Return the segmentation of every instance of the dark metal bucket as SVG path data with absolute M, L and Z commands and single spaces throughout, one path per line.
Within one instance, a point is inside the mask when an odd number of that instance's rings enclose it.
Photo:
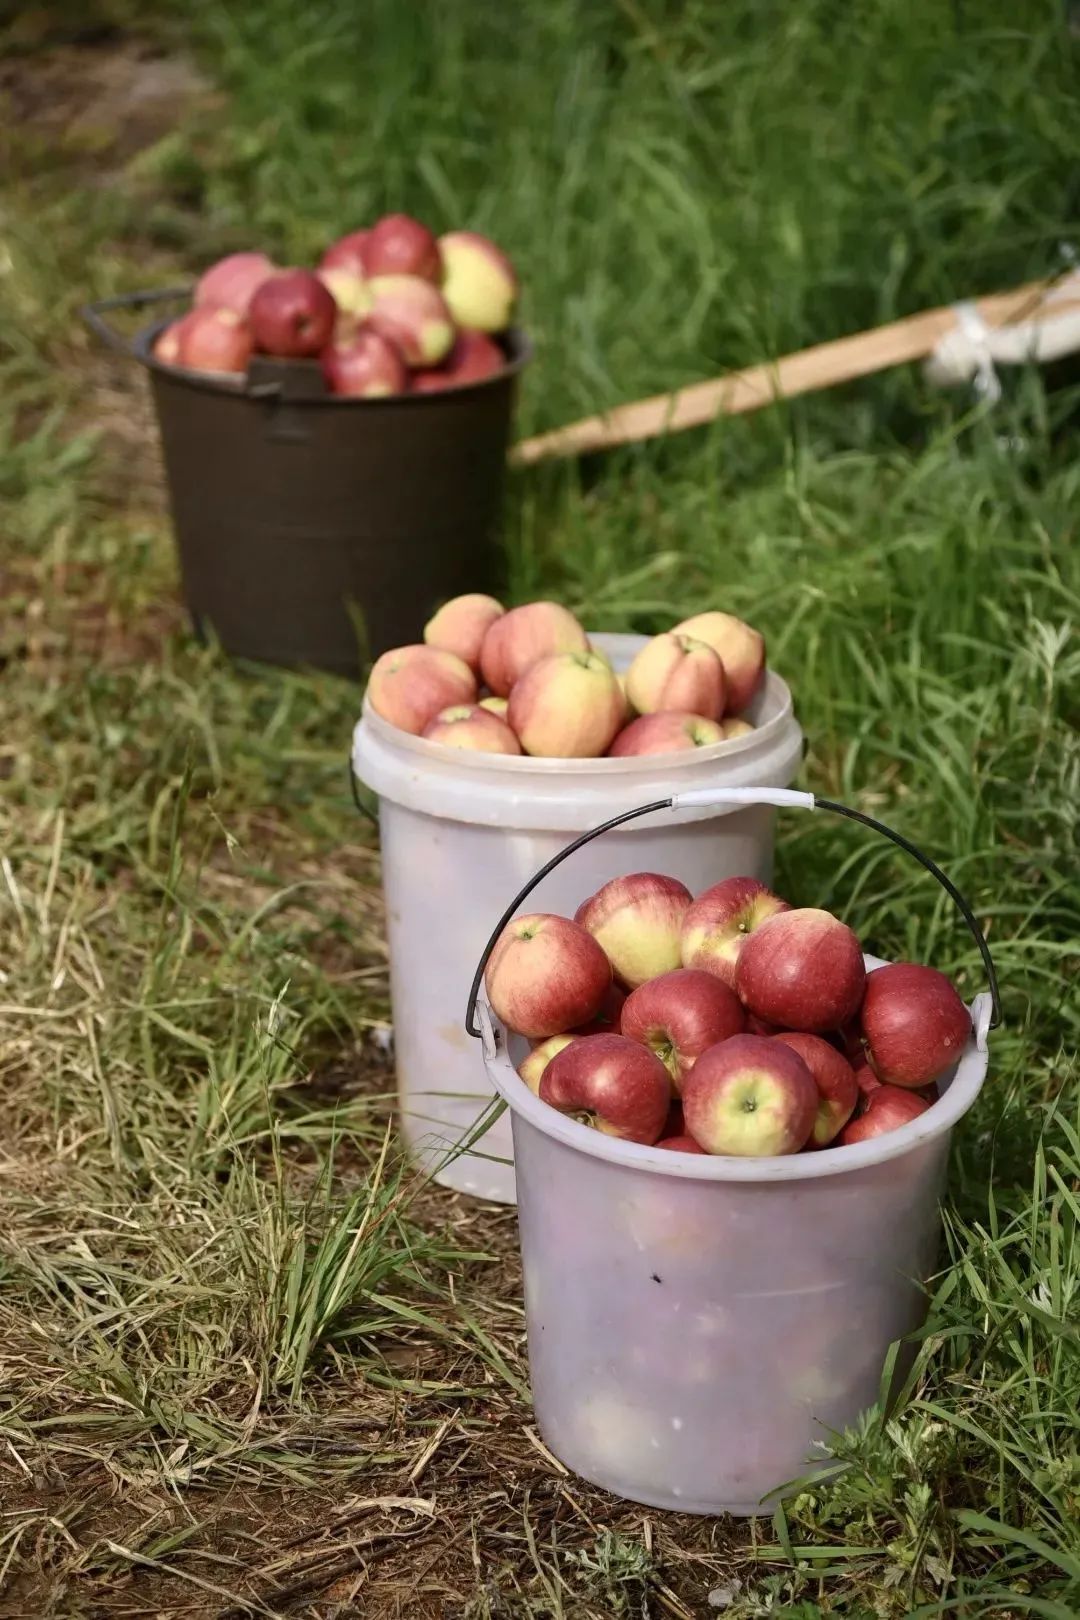
M 497 540 L 508 442 L 518 375 L 531 353 L 518 331 L 505 334 L 506 368 L 490 378 L 432 393 L 373 399 L 340 398 L 327 394 L 318 362 L 254 358 L 246 378 L 227 379 L 174 369 L 153 358 L 152 344 L 165 323 L 159 320 L 128 340 L 105 318 L 112 312 L 192 296 L 188 288 L 133 294 L 92 304 L 82 312 L 89 326 L 108 346 L 148 368 L 159 424 L 185 596 L 197 633 L 212 632 L 229 654 L 278 664 L 311 666 L 355 676 L 368 656 L 419 639 L 425 620 L 441 601 L 464 592 L 500 589 Z

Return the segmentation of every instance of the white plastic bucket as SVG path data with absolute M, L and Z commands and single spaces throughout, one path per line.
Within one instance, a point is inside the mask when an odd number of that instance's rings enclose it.
M 929 1110 L 904 1127 L 856 1145 L 769 1159 L 680 1155 L 611 1138 L 562 1115 L 536 1097 L 515 1073 L 516 1051 L 481 1000 L 477 1006 L 488 1078 L 510 1108 L 516 1164 L 530 1371 L 538 1428 L 552 1452 L 583 1478 L 636 1502 L 686 1512 L 752 1514 L 767 1510 L 780 1487 L 812 1471 L 830 1434 L 849 1426 L 876 1400 L 889 1345 L 919 1326 L 926 1308 L 922 1286 L 934 1270 L 939 1238 L 938 1202 L 945 1176 L 952 1127 L 977 1098 L 987 1071 L 987 1034 L 998 993 L 988 952 L 968 908 L 994 992 L 974 998 L 972 1039 Z M 810 795 L 791 794 L 788 801 L 813 805 Z
M 461 1019 L 473 968 L 510 895 L 565 846 L 568 838 L 647 801 L 709 785 L 789 784 L 801 761 L 803 740 L 785 683 L 771 671 L 749 715 L 757 729 L 744 737 L 683 753 L 643 758 L 560 760 L 497 756 L 452 749 L 407 734 L 381 721 L 367 703 L 354 733 L 352 763 L 356 777 L 378 795 L 400 1122 L 407 1146 L 443 1185 L 510 1204 L 515 1198 L 510 1124 L 504 1114 L 475 1150 L 447 1159 L 454 1146 L 468 1137 L 493 1098 Z M 774 809 L 761 803 L 736 806 L 688 804 L 677 812 L 648 817 L 611 836 L 594 856 L 590 845 L 570 870 L 557 869 L 531 895 L 530 909 L 572 913 L 578 901 L 614 875 L 644 870 L 665 872 L 697 892 L 727 876 L 750 872 L 768 881 L 772 873 Z M 617 669 L 626 669 L 645 637 L 591 634 Z

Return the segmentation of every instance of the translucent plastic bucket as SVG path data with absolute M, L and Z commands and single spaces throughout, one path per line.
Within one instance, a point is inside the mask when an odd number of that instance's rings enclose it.
M 900 1129 L 852 1146 L 772 1159 L 686 1156 L 609 1138 L 564 1116 L 537 1098 L 515 1073 L 516 1051 L 481 1000 L 477 1009 L 488 1078 L 510 1107 L 516 1163 L 530 1370 L 538 1428 L 552 1452 L 584 1479 L 649 1506 L 701 1513 L 753 1514 L 767 1509 L 779 1488 L 822 1463 L 821 1444 L 876 1401 L 889 1345 L 918 1326 L 926 1310 L 922 1285 L 935 1268 L 939 1236 L 938 1202 L 944 1183 L 952 1128 L 977 1098 L 987 1070 L 987 1033 L 997 1006 L 996 980 L 985 944 L 965 905 L 987 966 L 993 993 L 974 998 L 972 1038 L 931 1109 Z M 810 794 L 772 794 L 772 800 L 814 805 Z
M 496 1201 L 515 1201 L 510 1124 L 504 1115 L 477 1148 L 447 1161 L 449 1150 L 469 1135 L 493 1097 L 461 1020 L 473 967 L 509 896 L 574 836 L 642 803 L 708 784 L 789 784 L 801 762 L 803 741 L 786 685 L 772 672 L 750 713 L 757 729 L 744 737 L 684 753 L 638 759 L 565 761 L 474 754 L 427 742 L 385 724 L 367 705 L 354 734 L 353 767 L 356 777 L 378 795 L 401 1129 L 411 1150 L 445 1185 Z M 753 873 L 768 881 L 772 871 L 774 810 L 757 802 L 743 806 L 694 805 L 646 818 L 611 836 L 595 855 L 587 848 L 571 870 L 558 869 L 534 892 L 531 909 L 572 912 L 580 899 L 615 874 L 654 869 L 681 879 L 694 893 L 729 875 Z M 595 633 L 591 638 L 619 669 L 626 668 L 645 638 Z

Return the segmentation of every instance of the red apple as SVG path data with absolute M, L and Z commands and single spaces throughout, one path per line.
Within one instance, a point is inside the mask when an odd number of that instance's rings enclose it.
M 745 1013 L 734 991 L 711 975 L 697 970 L 677 968 L 648 981 L 632 991 L 623 1008 L 620 1025 L 621 1033 L 648 1046 L 665 1064 L 679 1093 L 699 1056 L 708 1049 L 745 1029 Z
M 685 751 L 708 746 L 724 740 L 722 725 L 703 716 L 679 710 L 653 712 L 631 720 L 617 736 L 609 751 L 609 757 L 628 757 Z
M 481 647 L 487 631 L 496 620 L 502 617 L 506 610 L 500 602 L 491 596 L 479 593 L 470 593 L 453 598 L 440 607 L 425 626 L 423 634 L 425 643 L 454 653 L 465 661 L 475 672 L 479 674 Z
M 802 1058 L 814 1079 L 819 1095 L 818 1106 L 810 1144 L 821 1147 L 832 1141 L 854 1113 L 860 1094 L 852 1067 L 834 1046 L 820 1037 L 812 1034 L 785 1031 L 773 1037 L 791 1048 Z
M 683 919 L 680 946 L 683 965 L 711 973 L 734 988 L 737 962 L 747 938 L 768 919 L 791 908 L 757 879 L 749 876 L 737 876 L 723 880 L 704 891 L 692 904 Z
M 533 663 L 556 653 L 589 651 L 589 644 L 585 631 L 572 613 L 560 604 L 547 601 L 538 601 L 514 608 L 494 621 L 486 633 L 481 647 L 480 666 L 484 682 L 496 696 L 508 696 L 513 686 Z
M 632 989 L 679 966 L 679 932 L 681 920 L 690 903 L 690 893 L 682 883 L 661 874 L 641 873 L 613 878 L 577 909 L 575 921 L 590 932 L 604 949 L 620 982 Z
M 864 1104 L 872 1092 L 880 1089 L 882 1084 L 868 1063 L 864 1059 L 860 1064 L 853 1066 L 853 1072 L 859 1094 L 860 1103 Z
M 557 1034 L 537 1043 L 518 1067 L 518 1073 L 534 1094 L 539 1095 L 540 1082 L 548 1065 L 557 1054 L 567 1046 L 577 1036 L 570 1034 Z
M 414 378 L 414 392 L 434 392 L 483 380 L 503 369 L 507 363 L 505 354 L 491 338 L 480 332 L 459 330 L 449 354 L 441 367 L 417 371 Z
M 684 1083 L 682 1098 L 686 1129 L 708 1153 L 747 1156 L 785 1155 L 799 1152 L 811 1136 L 818 1107 L 818 1092 L 811 1073 L 799 1055 L 779 1041 L 740 1033 L 707 1050 L 697 1061 Z
M 803 908 L 782 911 L 765 921 L 744 940 L 736 964 L 735 989 L 749 1012 L 787 1029 L 820 1033 L 843 1025 L 858 1011 L 867 978 L 858 939 L 848 927 L 823 909 Z
M 314 273 L 305 269 L 287 269 L 275 273 L 261 283 L 251 300 L 250 321 L 256 346 L 261 352 L 283 358 L 300 358 L 316 356 L 328 344 L 333 334 L 337 315 L 337 305 L 330 291 Z
M 177 337 L 178 363 L 187 369 L 212 373 L 242 373 L 246 371 L 252 348 L 252 336 L 247 322 L 233 311 L 223 307 L 202 306 L 193 310 L 181 320 Z
M 908 1089 L 883 1084 L 872 1091 L 868 1097 L 863 1112 L 849 1121 L 836 1139 L 836 1145 L 843 1146 L 863 1141 L 899 1128 L 928 1110 L 931 1104 Z
M 275 273 L 276 265 L 262 252 L 238 252 L 222 258 L 203 273 L 196 286 L 194 301 L 196 307 L 208 306 L 225 308 L 242 317 L 247 315 L 254 294 L 266 279 Z
M 606 1135 L 650 1145 L 658 1140 L 667 1116 L 670 1097 L 669 1075 L 660 1060 L 641 1045 L 622 1036 L 601 1034 L 577 1038 L 549 1062 L 540 1081 L 540 1099 L 564 1113 L 585 1117 L 585 1121 Z
M 370 234 L 368 229 L 360 229 L 345 235 L 334 242 L 324 253 L 319 263 L 318 271 L 328 270 L 344 272 L 360 280 L 365 279 L 364 246 Z
M 403 213 L 385 215 L 366 233 L 362 248 L 362 261 L 368 278 L 398 275 L 416 276 L 437 284 L 442 277 L 442 262 L 439 247 L 432 232 L 417 220 Z
M 688 1133 L 664 1138 L 655 1143 L 656 1147 L 670 1151 L 702 1155 L 706 1152 Z
M 726 713 L 738 716 L 747 708 L 764 682 L 766 663 L 765 641 L 760 633 L 733 615 L 720 612 L 706 612 L 688 619 L 675 627 L 675 633 L 690 636 L 711 646 L 723 664 L 727 684 Z
M 718 722 L 724 711 L 726 691 L 724 668 L 716 652 L 703 641 L 672 633 L 655 636 L 636 656 L 627 671 L 626 689 L 629 702 L 639 714 L 676 710 L 698 714 Z
M 414 275 L 386 275 L 372 278 L 367 285 L 371 296 L 371 306 L 366 322 L 397 345 L 410 367 L 429 367 L 439 363 L 449 352 L 455 336 L 453 322 L 441 292 L 430 282 Z
M 173 320 L 166 325 L 154 340 L 151 351 L 155 359 L 164 364 L 171 365 L 179 365 L 180 337 L 185 317 L 181 317 Z
M 516 274 L 508 257 L 488 239 L 475 232 L 456 230 L 438 239 L 444 268 L 443 291 L 455 322 L 462 326 L 488 333 L 500 332 L 509 325 L 518 290 Z
M 323 372 L 331 392 L 340 396 L 374 398 L 403 393 L 409 389 L 409 373 L 401 355 L 392 342 L 372 330 L 361 326 L 349 341 L 340 345 L 335 344 L 324 350 L 320 358 Z
M 784 1032 L 779 1027 L 750 1013 L 746 1013 L 746 1032 L 765 1037 L 771 1037 Z
M 621 1014 L 627 998 L 626 992 L 613 981 L 596 1015 L 585 1024 L 575 1029 L 573 1034 L 620 1033 Z
M 519 741 L 513 730 L 504 720 L 477 704 L 459 704 L 442 709 L 428 724 L 422 734 L 425 739 L 447 747 L 491 754 L 520 755 L 522 751 Z
M 934 968 L 910 963 L 892 963 L 873 970 L 867 978 L 860 1019 L 872 1066 L 881 1080 L 889 1084 L 917 1088 L 938 1078 L 958 1061 L 972 1030 L 969 1013 L 949 980 Z
M 623 711 L 622 695 L 610 665 L 600 656 L 588 651 L 553 654 L 532 664 L 517 681 L 510 692 L 508 719 L 526 754 L 546 758 L 598 758 L 607 751 L 619 727 Z
M 476 695 L 475 679 L 467 665 L 450 653 L 422 645 L 412 645 L 383 653 L 373 667 L 368 681 L 367 695 L 373 709 L 385 721 L 413 735 L 420 735 L 440 711 L 456 705 L 473 703 Z
M 316 274 L 332 294 L 341 312 L 348 316 L 364 316 L 370 308 L 371 296 L 368 290 L 363 258 L 363 246 L 369 233 L 365 230 L 358 230 L 341 238 L 327 249 L 319 263 Z
M 489 958 L 484 978 L 490 1003 L 497 1016 L 510 1029 L 531 1038 L 543 1038 L 572 1030 L 596 1016 L 611 983 L 611 966 L 602 949 L 587 931 L 568 919 L 550 914 L 531 914 L 514 919 L 502 932 Z

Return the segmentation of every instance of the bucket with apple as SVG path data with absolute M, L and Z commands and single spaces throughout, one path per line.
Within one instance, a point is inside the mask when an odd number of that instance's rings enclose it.
M 414 638 L 438 602 L 470 587 L 498 585 L 497 545 L 505 467 L 517 381 L 530 353 L 527 341 L 511 322 L 518 284 L 510 262 L 493 243 L 475 233 L 455 230 L 438 239 L 420 223 L 397 213 L 333 243 L 315 269 L 279 268 L 260 252 L 233 253 L 207 270 L 196 286 L 130 294 L 90 304 L 83 317 L 105 345 L 147 368 L 160 431 L 184 594 L 195 626 L 236 656 L 357 675 L 367 657 Z M 156 306 L 174 310 L 127 337 L 116 320 Z
M 607 822 L 567 845 L 560 862 L 634 819 L 694 807 L 797 806 L 840 814 L 873 828 L 916 857 L 956 901 L 976 943 L 990 987 L 966 1005 L 945 976 L 923 963 L 885 963 L 863 953 L 852 930 L 825 910 L 792 907 L 750 875 L 722 880 L 694 899 L 659 872 L 616 876 L 591 895 L 584 873 L 575 916 L 526 910 L 541 873 L 505 909 L 474 974 L 464 1029 L 481 1041 L 487 1078 L 512 1119 L 531 1380 L 539 1430 L 551 1451 L 581 1476 L 635 1502 L 694 1513 L 759 1514 L 823 1463 L 823 1445 L 879 1399 L 886 1367 L 900 1377 L 911 1346 L 890 1362 L 890 1350 L 925 1318 L 925 1283 L 935 1270 L 951 1130 L 977 1099 L 987 1072 L 987 1034 L 1001 1016 L 993 961 L 971 908 L 935 863 L 882 823 L 842 805 L 785 789 L 708 787 L 675 792 Z M 612 983 L 626 995 L 611 1018 Z
M 614 872 L 663 871 L 695 891 L 728 874 L 750 873 L 767 882 L 772 869 L 774 812 L 767 804 L 693 806 L 634 821 L 567 867 L 555 860 L 569 838 L 641 802 L 711 783 L 788 785 L 802 760 L 803 738 L 786 684 L 767 662 L 763 635 L 727 611 L 707 610 L 652 638 L 588 632 L 563 604 L 533 601 L 508 610 L 490 596 L 476 592 L 443 605 L 426 627 L 424 642 L 385 654 L 372 673 L 353 743 L 353 777 L 378 797 L 400 1124 L 410 1152 L 445 1185 L 481 1197 L 512 1203 L 515 1195 L 510 1119 L 504 1117 L 469 1151 L 454 1150 L 473 1134 L 493 1095 L 459 1020 L 473 966 L 505 901 L 539 866 L 554 862 L 535 898 L 549 911 L 572 910 L 581 885 Z

